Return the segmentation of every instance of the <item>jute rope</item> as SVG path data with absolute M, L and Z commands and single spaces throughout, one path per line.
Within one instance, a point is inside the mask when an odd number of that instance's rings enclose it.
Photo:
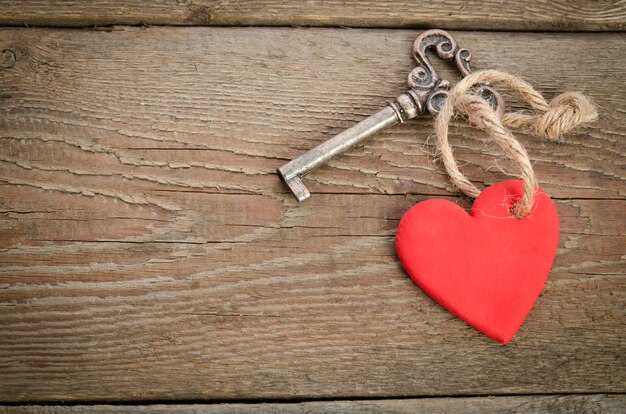
M 466 115 L 470 125 L 485 131 L 489 137 L 499 144 L 507 156 L 511 158 L 519 171 L 519 175 L 523 183 L 523 195 L 515 205 L 512 212 L 518 217 L 524 217 L 531 209 L 537 182 L 529 157 L 525 149 L 515 138 L 507 127 L 527 127 L 535 134 L 543 136 L 550 140 L 556 140 L 562 135 L 584 123 L 595 120 L 598 115 L 594 105 L 582 93 L 568 92 L 557 96 L 549 103 L 528 83 L 514 75 L 496 70 L 482 70 L 469 75 L 459 82 L 451 91 L 435 121 L 437 140 L 441 158 L 453 185 L 460 191 L 471 197 L 479 196 L 480 190 L 461 173 L 456 162 L 448 137 L 449 124 L 455 112 Z M 471 92 L 472 87 L 484 83 L 502 83 L 522 97 L 532 109 L 534 113 L 518 112 L 506 113 L 501 116 L 492 108 L 486 100 Z

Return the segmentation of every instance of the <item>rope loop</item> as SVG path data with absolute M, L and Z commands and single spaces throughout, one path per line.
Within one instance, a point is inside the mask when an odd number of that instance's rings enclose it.
M 543 136 L 552 141 L 557 140 L 562 135 L 573 130 L 581 125 L 596 120 L 598 115 L 595 106 L 582 93 L 570 92 L 557 96 L 549 103 L 529 83 L 514 75 L 496 70 L 484 70 L 472 73 L 459 82 L 450 92 L 435 121 L 437 141 L 441 159 L 454 187 L 470 197 L 477 197 L 480 191 L 459 169 L 448 139 L 449 123 L 455 114 L 464 114 L 470 125 L 486 132 L 491 139 L 498 143 L 508 157 L 513 160 L 519 172 L 519 177 L 523 183 L 523 195 L 514 206 L 512 213 L 518 217 L 523 217 L 530 212 L 533 202 L 537 181 L 530 159 L 525 149 L 507 127 L 526 127 L 536 135 Z M 485 99 L 472 92 L 473 87 L 487 83 L 502 83 L 520 96 L 531 107 L 532 112 L 525 111 L 506 113 L 500 116 Z

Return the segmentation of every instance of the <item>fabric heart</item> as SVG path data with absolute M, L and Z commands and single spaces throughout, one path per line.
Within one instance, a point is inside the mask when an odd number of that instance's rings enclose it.
M 508 342 L 519 328 L 543 287 L 553 262 L 558 241 L 559 227 L 557 212 L 550 198 L 538 188 L 535 195 L 533 207 L 527 216 L 519 219 L 510 213 L 511 207 L 522 194 L 522 183 L 518 180 L 508 180 L 493 185 L 483 190 L 474 203 L 469 214 L 455 203 L 442 199 L 433 199 L 418 203 L 406 212 L 400 221 L 396 236 L 396 248 L 401 263 L 413 281 L 437 302 L 484 334 L 502 343 Z

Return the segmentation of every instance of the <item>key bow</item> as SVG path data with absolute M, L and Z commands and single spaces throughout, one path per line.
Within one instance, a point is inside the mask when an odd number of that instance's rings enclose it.
M 463 77 L 471 73 L 470 65 L 471 51 L 459 47 L 455 39 L 445 30 L 433 29 L 422 32 L 413 43 L 413 55 L 418 65 L 408 74 L 407 83 L 410 90 L 396 99 L 396 101 L 390 104 L 395 111 L 401 123 L 427 111 L 436 116 L 448 94 L 450 87 L 450 82 L 441 78 L 428 58 L 427 53 L 430 49 L 434 49 L 438 57 L 445 61 L 453 62 Z M 488 85 L 479 85 L 475 91 L 490 102 L 491 106 L 503 115 L 504 105 L 501 96 Z

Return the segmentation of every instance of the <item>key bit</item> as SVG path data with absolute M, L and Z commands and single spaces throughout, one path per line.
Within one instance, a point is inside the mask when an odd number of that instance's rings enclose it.
M 448 94 L 450 83 L 441 79 L 428 59 L 426 54 L 429 49 L 434 49 L 439 58 L 453 62 L 463 76 L 467 76 L 470 72 L 469 64 L 472 54 L 466 49 L 461 49 L 450 34 L 442 30 L 427 30 L 419 35 L 413 45 L 413 53 L 417 65 L 409 74 L 407 83 L 410 89 L 401 95 L 384 108 L 343 132 L 324 142 L 277 169 L 277 172 L 300 203 L 311 196 L 301 178 L 333 157 L 344 152 L 361 141 L 385 128 L 398 123 L 402 123 L 426 112 L 436 116 Z M 503 111 L 503 102 L 499 94 L 487 85 L 481 85 L 478 92 L 500 111 Z

